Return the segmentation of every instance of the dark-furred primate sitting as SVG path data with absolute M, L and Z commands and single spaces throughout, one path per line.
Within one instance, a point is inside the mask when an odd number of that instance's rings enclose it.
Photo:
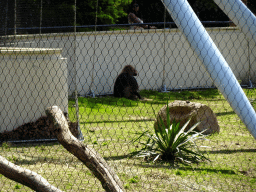
M 139 93 L 138 94 L 138 89 L 139 87 L 137 81 L 134 77 L 135 75 L 136 77 L 138 73 L 137 71 L 134 67 L 130 65 L 126 65 L 123 69 L 121 73 L 122 74 L 119 74 L 115 82 L 114 87 L 114 96 L 117 97 L 124 97 L 129 99 L 136 100 L 137 98 L 141 99 L 141 97 Z

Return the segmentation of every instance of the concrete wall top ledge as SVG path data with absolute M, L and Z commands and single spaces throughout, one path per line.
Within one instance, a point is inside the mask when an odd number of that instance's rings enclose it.
M 83 32 L 79 32 L 73 33 L 75 32 L 61 33 L 39 34 L 19 35 L 14 35 L 2 36 L 1 39 L 4 40 L 14 40 L 16 41 L 24 39 L 28 40 L 29 39 L 38 39 L 48 37 L 56 37 L 75 36 L 73 35 L 81 36 L 100 35 L 104 35 L 109 34 L 107 35 L 120 34 L 126 34 L 143 33 L 147 34 L 148 33 L 158 33 L 169 32 L 173 33 L 175 32 L 179 32 L 181 31 L 177 28 L 171 28 L 167 29 L 154 29 L 134 30 L 126 30 L 106 31 L 101 31 Z M 237 27 L 214 27 L 210 28 L 206 28 L 207 31 L 234 31 L 241 30 Z
M 16 55 L 26 54 L 24 55 L 31 54 L 60 54 L 62 53 L 62 49 L 60 48 L 53 48 L 55 49 L 49 48 L 26 48 L 10 47 L 0 47 L 0 55 L 11 55 L 18 54 Z

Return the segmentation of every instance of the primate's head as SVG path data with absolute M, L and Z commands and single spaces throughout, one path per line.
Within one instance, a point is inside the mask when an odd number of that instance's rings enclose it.
M 123 68 L 122 73 L 127 73 L 132 76 L 137 76 L 138 74 L 137 70 L 132 66 L 131 65 L 127 65 Z

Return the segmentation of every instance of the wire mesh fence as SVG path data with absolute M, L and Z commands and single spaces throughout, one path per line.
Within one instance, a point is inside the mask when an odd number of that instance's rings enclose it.
M 110 1 L 98 0 L 84 1 L 76 0 L 64 1 L 36 0 L 9 0 L 1 2 L 0 56 L 1 60 L 0 71 L 0 155 L 11 163 L 30 170 L 40 175 L 52 185 L 63 191 L 103 191 L 104 185 L 95 176 L 89 167 L 64 148 L 58 141 L 55 128 L 46 114 L 45 108 L 56 105 L 64 112 L 71 132 L 80 142 L 97 151 L 119 177 L 125 191 L 254 191 L 256 186 L 255 143 L 254 135 L 255 125 L 256 89 L 256 70 L 255 39 L 248 35 L 255 25 L 250 19 L 254 17 L 255 4 L 251 1 L 242 1 L 252 10 L 248 23 L 252 26 L 247 35 L 243 28 L 247 23 L 236 23 L 236 18 L 231 19 L 220 9 L 221 5 L 212 1 L 188 1 L 197 16 L 201 21 L 203 27 L 217 49 L 228 65 L 217 69 L 218 64 L 225 62 L 219 59 L 210 71 L 206 64 L 214 62 L 216 53 L 207 48 L 208 44 L 199 44 L 203 36 L 193 35 L 193 31 L 186 36 L 184 29 L 188 26 L 197 26 L 185 17 L 179 25 L 174 15 L 169 15 L 167 1 L 139 1 L 122 0 Z M 21 183 L 8 178 L 5 174 L 4 160 L 0 157 L 0 191 L 32 191 L 27 183 Z M 174 119 L 182 125 L 190 119 L 190 123 L 183 129 L 176 125 Z M 195 131 L 187 132 L 196 122 L 200 122 Z M 186 4 L 185 0 L 177 0 L 175 6 Z M 234 75 L 234 79 L 227 79 L 230 70 Z M 245 10 L 242 5 L 240 9 L 230 8 L 237 12 Z M 194 46 L 193 39 L 197 48 L 203 47 L 199 53 Z M 172 129 L 168 126 L 168 122 L 173 123 Z M 176 15 L 185 15 L 184 10 Z M 232 0 L 234 4 L 241 1 Z M 205 53 L 208 57 L 201 57 Z

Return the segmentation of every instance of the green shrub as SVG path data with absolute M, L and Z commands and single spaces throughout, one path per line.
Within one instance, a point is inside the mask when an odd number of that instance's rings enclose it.
M 170 121 L 168 103 L 167 104 L 167 126 L 164 125 L 163 121 L 160 116 L 160 121 L 158 125 L 159 129 L 155 130 L 153 134 L 148 131 L 143 132 L 138 138 L 133 141 L 134 142 L 138 141 L 139 143 L 143 145 L 143 148 L 138 151 L 133 153 L 132 156 L 145 157 L 145 159 L 149 160 L 154 162 L 158 160 L 162 160 L 172 162 L 180 162 L 185 164 L 196 163 L 205 160 L 209 160 L 199 150 L 199 146 L 197 146 L 196 141 L 201 139 L 205 139 L 206 136 L 202 134 L 205 131 L 199 132 L 193 130 L 198 126 L 200 122 L 197 123 L 190 128 L 186 131 L 185 131 L 190 121 L 190 119 L 182 126 L 180 128 L 180 123 L 174 121 L 171 123 Z M 146 137 L 146 142 L 142 142 L 144 137 Z

